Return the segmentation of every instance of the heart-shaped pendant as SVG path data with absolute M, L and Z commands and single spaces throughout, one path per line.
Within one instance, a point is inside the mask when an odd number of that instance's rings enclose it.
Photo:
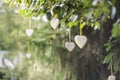
M 50 24 L 54 30 L 55 29 L 58 27 L 59 23 L 59 19 L 57 18 L 52 18 L 51 22 L 50 23 Z
M 27 28 L 26 33 L 29 37 L 32 36 L 32 35 L 34 31 L 33 29 L 28 29 Z
M 75 46 L 74 42 L 65 42 L 65 46 L 70 53 L 75 47 Z
M 29 53 L 27 53 L 26 56 L 29 60 L 31 58 L 31 54 Z
M 1 54 L 0 57 L 0 68 L 3 67 L 2 56 Z
M 81 48 L 83 48 L 87 41 L 87 37 L 82 35 L 83 36 L 79 35 L 76 35 L 75 37 L 75 41 L 77 45 Z
M 108 78 L 108 80 L 116 80 L 116 77 L 114 75 L 110 75 Z
M 34 64 L 33 66 L 34 70 L 37 70 L 37 64 Z

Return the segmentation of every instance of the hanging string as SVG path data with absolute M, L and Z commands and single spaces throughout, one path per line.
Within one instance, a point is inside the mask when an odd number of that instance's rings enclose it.
M 80 21 L 80 28 L 79 26 L 80 31 L 80 35 L 82 35 L 83 32 L 82 31 L 83 26 L 82 28 L 81 25 L 81 19 Z
M 28 45 L 28 49 L 27 47 L 28 50 L 28 53 L 30 53 L 30 45 Z
M 34 57 L 36 61 L 37 59 L 38 47 L 35 47 L 35 49 L 34 54 L 35 52 Z
M 30 16 L 29 25 L 30 30 L 32 27 L 32 20 Z
M 54 18 L 58 18 L 58 14 L 56 14 L 55 13 Z
M 33 28 L 32 27 L 32 18 L 30 16 L 29 23 L 29 29 Z M 29 43 L 28 45 L 28 53 L 30 53 L 30 47 L 31 47 Z
M 82 35 L 82 32 L 83 34 L 81 27 L 80 29 L 80 35 Z
M 82 17 L 80 20 L 80 28 L 79 26 L 80 31 L 80 35 L 84 34 L 83 33 L 83 29 L 86 24 L 86 23 L 82 21 Z
M 111 60 L 111 75 L 113 75 L 113 70 L 112 59 Z
M 71 42 L 71 27 L 69 27 L 69 42 Z

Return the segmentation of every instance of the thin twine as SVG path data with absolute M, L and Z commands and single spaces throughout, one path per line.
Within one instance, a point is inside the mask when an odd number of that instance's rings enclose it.
M 71 27 L 69 27 L 69 42 L 71 42 Z
M 29 25 L 29 29 L 33 28 L 32 27 L 32 18 L 30 16 Z M 30 49 L 31 47 L 29 43 L 28 48 L 28 53 L 30 53 Z
M 55 13 L 54 18 L 58 18 L 58 14 L 56 14 Z
M 80 28 L 79 26 L 80 30 L 80 35 L 82 35 L 83 31 L 82 33 L 81 22 L 80 20 Z
M 80 35 L 82 35 L 82 28 L 80 28 Z
M 111 63 L 111 75 L 113 75 L 113 67 Z M 112 60 L 111 58 L 111 62 L 112 64 Z
M 30 45 L 28 45 L 28 53 L 30 53 Z
M 29 27 L 31 30 L 32 26 L 32 19 L 30 17 L 29 23 Z

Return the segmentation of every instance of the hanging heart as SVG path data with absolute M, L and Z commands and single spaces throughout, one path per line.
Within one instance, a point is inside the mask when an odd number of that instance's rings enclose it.
M 65 46 L 70 53 L 75 47 L 75 46 L 74 42 L 65 42 Z
M 29 37 L 32 36 L 32 35 L 34 31 L 33 29 L 28 29 L 27 28 L 26 33 Z
M 52 18 L 51 22 L 50 23 L 50 24 L 54 30 L 55 29 L 58 27 L 59 23 L 59 19 L 57 18 Z
M 0 68 L 3 67 L 2 56 L 1 54 L 0 57 Z
M 27 53 L 26 56 L 29 60 L 31 58 L 31 54 L 29 53 Z
M 108 78 L 108 80 L 116 80 L 116 77 L 114 75 L 110 75 Z
M 37 64 L 34 64 L 33 66 L 34 70 L 37 70 Z
M 81 48 L 83 48 L 87 41 L 87 37 L 86 36 L 76 35 L 75 37 L 75 41 L 77 45 Z

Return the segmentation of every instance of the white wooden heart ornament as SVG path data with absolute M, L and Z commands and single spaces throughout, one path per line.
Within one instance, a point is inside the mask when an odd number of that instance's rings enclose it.
M 33 29 L 28 29 L 27 28 L 26 33 L 29 37 L 32 36 L 32 35 L 34 31 Z
M 34 64 L 33 66 L 34 70 L 37 70 L 37 66 L 38 68 L 37 64 Z
M 50 20 L 50 24 L 54 30 L 55 29 L 58 27 L 59 23 L 59 19 L 57 18 L 52 18 L 51 22 Z
M 76 35 L 75 37 L 75 41 L 78 46 L 78 47 L 83 48 L 87 41 L 87 37 L 82 35 L 83 36 L 80 35 Z
M 108 80 L 116 80 L 116 77 L 114 75 L 110 75 L 108 78 Z
M 2 56 L 1 54 L 0 57 L 0 68 L 3 67 Z
M 65 42 L 65 46 L 70 53 L 75 47 L 75 46 L 74 42 Z
M 29 60 L 31 58 L 31 54 L 29 53 L 27 53 L 26 56 Z

